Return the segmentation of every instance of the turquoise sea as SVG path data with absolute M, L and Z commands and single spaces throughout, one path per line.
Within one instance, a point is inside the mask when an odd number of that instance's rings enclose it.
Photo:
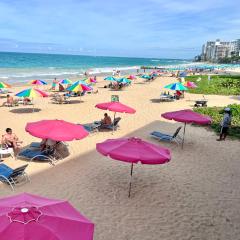
M 53 79 L 54 77 L 61 78 L 82 76 L 86 70 L 91 74 L 107 73 L 111 73 L 113 69 L 132 72 L 141 66 L 174 66 L 191 63 L 191 60 L 177 59 L 169 59 L 147 58 L 114 57 L 90 56 L 71 55 L 55 54 L 20 53 L 16 53 L 0 52 L 0 81 L 13 82 L 21 82 L 28 81 L 32 79 Z

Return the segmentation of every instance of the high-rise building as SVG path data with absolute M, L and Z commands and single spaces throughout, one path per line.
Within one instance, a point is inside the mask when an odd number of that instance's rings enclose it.
M 202 49 L 201 60 L 203 61 L 207 61 L 216 62 L 223 58 L 230 57 L 234 55 L 238 55 L 239 57 L 240 51 L 240 39 L 233 41 L 220 41 L 220 39 L 215 40 L 217 41 L 209 41 L 205 44 L 203 45 Z

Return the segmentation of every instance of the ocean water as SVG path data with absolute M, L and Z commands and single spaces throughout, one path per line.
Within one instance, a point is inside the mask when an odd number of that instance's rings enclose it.
M 112 57 L 92 56 L 69 55 L 55 54 L 20 53 L 16 53 L 0 52 L 0 81 L 13 82 L 21 82 L 28 81 L 32 79 L 41 79 L 50 80 L 55 77 L 59 79 L 64 78 L 79 77 L 83 76 L 84 72 L 87 71 L 91 74 L 110 73 L 114 70 L 123 70 L 133 72 L 141 66 L 177 66 L 191 63 L 191 61 L 180 59 L 169 59 L 147 58 Z

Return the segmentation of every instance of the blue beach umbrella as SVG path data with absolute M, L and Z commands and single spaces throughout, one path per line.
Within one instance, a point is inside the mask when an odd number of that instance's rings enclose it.
M 131 83 L 131 81 L 129 79 L 125 78 L 124 78 L 117 79 L 117 82 L 127 84 Z
M 152 77 L 148 75 L 142 75 L 141 78 L 148 79 L 150 79 Z
M 107 76 L 109 77 L 104 78 L 104 80 L 111 81 L 116 81 L 117 79 L 112 76 Z

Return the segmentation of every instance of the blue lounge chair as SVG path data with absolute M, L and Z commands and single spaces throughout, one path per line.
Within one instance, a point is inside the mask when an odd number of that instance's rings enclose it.
M 28 164 L 22 166 L 15 169 L 13 169 L 4 164 L 0 164 L 0 181 L 5 183 L 9 184 L 13 191 L 14 191 L 14 186 L 15 186 L 23 182 L 25 182 L 30 181 L 30 180 L 25 170 L 27 168 Z
M 57 160 L 55 156 L 54 157 L 54 152 L 53 150 L 41 151 L 41 150 L 37 148 L 35 149 L 25 149 L 20 152 L 17 156 L 17 158 L 24 159 L 26 159 L 30 161 L 36 160 L 40 161 L 44 161 L 48 162 L 53 165 L 55 165 L 55 163 Z
M 155 131 L 149 134 L 153 137 L 159 140 L 159 141 L 176 142 L 178 144 L 180 144 L 182 142 L 182 138 L 179 135 L 179 133 L 182 127 L 181 127 L 177 128 L 177 129 L 173 135 L 169 135 L 164 133 L 158 132 L 160 131 Z
M 95 123 L 83 124 L 82 125 L 85 129 L 87 131 L 90 133 L 98 132 L 99 130 L 99 128 L 101 124 L 100 122 L 93 122 Z

